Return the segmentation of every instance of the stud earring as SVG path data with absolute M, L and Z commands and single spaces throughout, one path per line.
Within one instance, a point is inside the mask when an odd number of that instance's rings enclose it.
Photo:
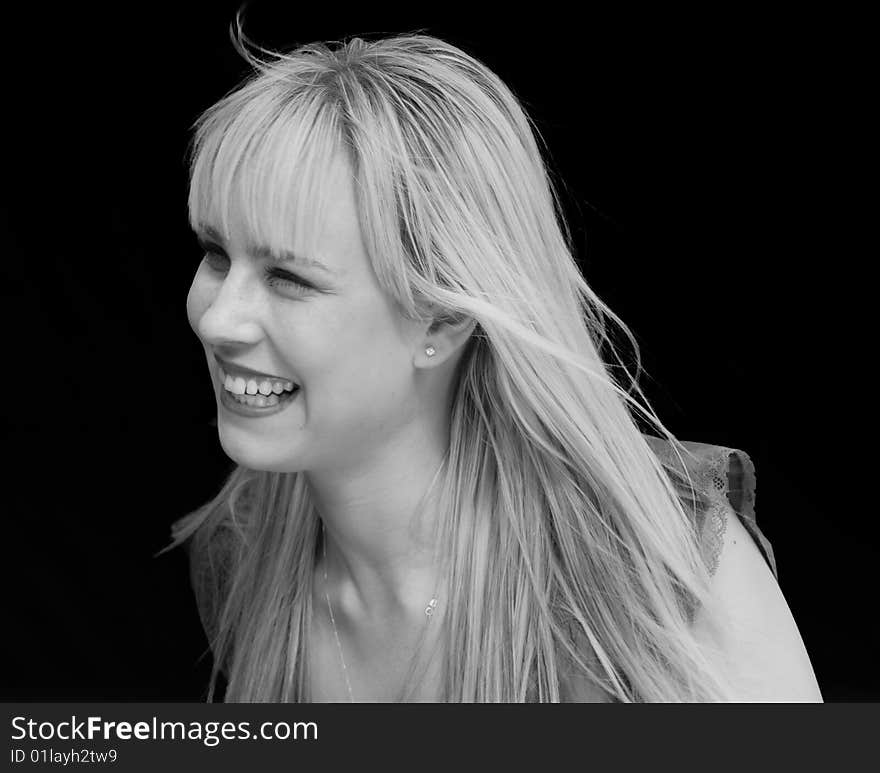
M 425 352 L 428 357 L 435 356 L 433 355 L 437 352 L 433 346 L 430 346 L 426 347 Z

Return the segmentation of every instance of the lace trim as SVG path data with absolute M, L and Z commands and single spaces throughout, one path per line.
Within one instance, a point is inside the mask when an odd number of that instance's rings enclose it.
M 729 482 L 729 460 L 731 449 L 719 448 L 715 454 L 707 458 L 705 466 L 701 470 L 702 476 L 701 489 L 710 494 L 711 504 L 704 523 L 702 537 L 710 576 L 715 574 L 723 547 L 728 515 L 731 508 L 728 502 Z
M 748 454 L 740 450 L 727 447 L 682 440 L 683 447 L 694 455 L 683 454 L 685 465 L 697 491 L 708 502 L 702 510 L 697 509 L 697 521 L 695 525 L 703 546 L 705 561 L 711 575 L 716 572 L 723 547 L 728 518 L 732 513 L 738 516 L 758 546 L 777 580 L 778 576 L 773 548 L 756 523 L 755 502 L 756 479 L 754 466 Z M 649 445 L 664 465 L 678 474 L 682 474 L 681 464 L 670 443 L 659 437 L 644 435 Z
M 723 536 L 726 531 L 727 523 L 727 509 L 721 502 L 715 502 L 712 506 L 708 519 L 708 524 L 704 527 L 703 538 L 704 548 L 706 553 L 707 565 L 710 575 L 714 575 L 717 569 L 723 547 Z

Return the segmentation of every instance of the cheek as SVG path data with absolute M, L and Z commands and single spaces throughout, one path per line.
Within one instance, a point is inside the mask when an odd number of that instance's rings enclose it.
M 407 395 L 409 355 L 400 342 L 389 336 L 388 331 L 381 331 L 383 336 L 381 346 L 367 336 L 359 341 L 354 348 L 349 350 L 349 358 L 345 381 L 344 395 L 352 404 L 360 406 L 360 411 L 369 414 L 383 415 L 403 408 Z M 376 329 L 375 336 L 381 335 Z

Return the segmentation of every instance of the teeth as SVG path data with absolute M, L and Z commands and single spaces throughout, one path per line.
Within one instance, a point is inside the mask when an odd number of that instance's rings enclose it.
M 243 382 L 241 385 L 237 384 L 238 380 L 229 375 L 225 377 L 224 385 L 225 389 L 235 394 L 244 394 L 244 387 Z
M 255 395 L 259 394 L 267 398 L 273 394 L 279 395 L 286 391 L 293 391 L 294 385 L 292 381 L 277 380 L 264 378 L 259 381 L 255 378 L 246 379 L 242 377 L 229 375 L 220 369 L 220 376 L 225 389 L 237 395 Z
M 278 396 L 273 394 L 267 397 L 259 394 L 254 396 L 245 394 L 243 395 L 236 396 L 236 401 L 250 406 L 261 407 L 270 407 L 278 404 L 280 400 Z

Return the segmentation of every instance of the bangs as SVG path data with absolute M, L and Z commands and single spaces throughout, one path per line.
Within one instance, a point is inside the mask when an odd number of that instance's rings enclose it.
M 243 236 L 249 244 L 265 246 L 277 253 L 288 250 L 306 256 L 314 254 L 326 211 L 328 170 L 342 147 L 337 130 L 336 113 L 318 101 L 301 95 L 293 99 L 270 86 L 270 91 L 254 94 L 256 83 L 212 106 L 197 122 L 190 167 L 189 218 L 191 226 L 199 233 L 207 226 L 219 231 L 228 242 L 235 213 L 241 218 L 246 232 Z

